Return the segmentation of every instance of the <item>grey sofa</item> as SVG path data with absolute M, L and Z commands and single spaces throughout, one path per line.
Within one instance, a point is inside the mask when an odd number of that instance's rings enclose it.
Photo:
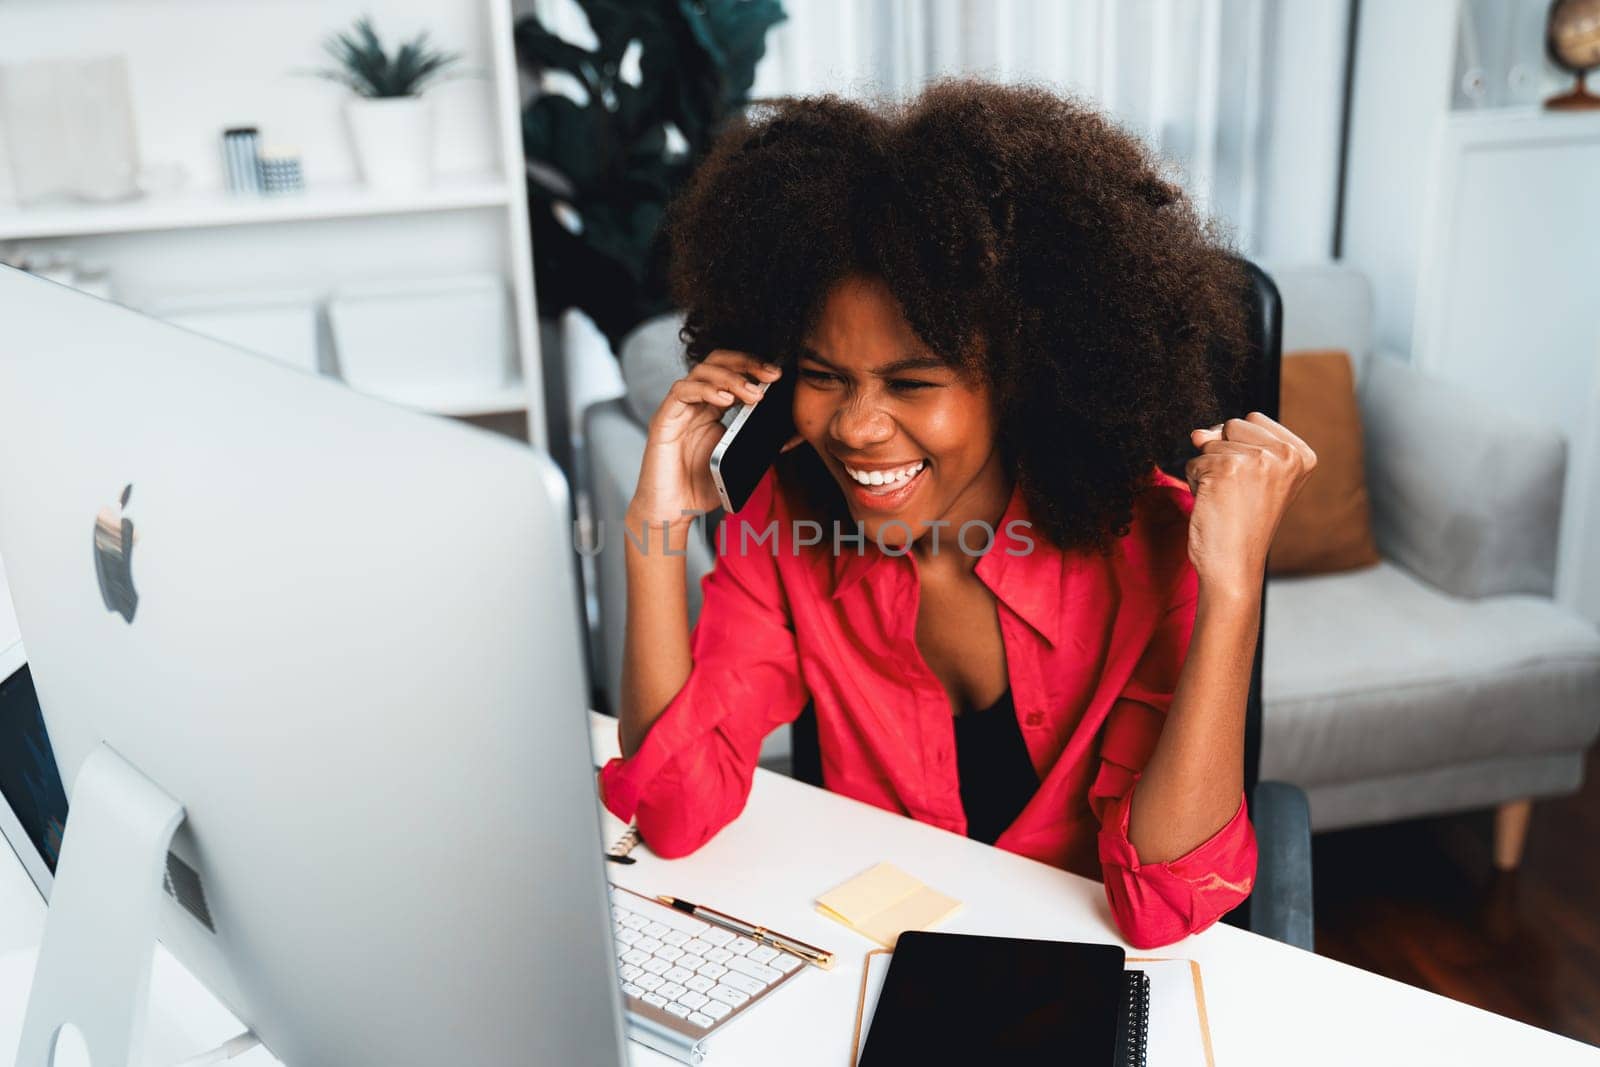
M 1371 293 L 1364 276 L 1343 267 L 1268 267 L 1284 300 L 1284 350 L 1342 347 L 1355 361 L 1376 533 L 1383 563 L 1345 574 L 1271 580 L 1268 594 L 1261 777 L 1296 784 L 1308 792 L 1313 828 L 1321 830 L 1473 808 L 1499 807 L 1497 861 L 1514 866 L 1531 799 L 1575 790 L 1581 781 L 1584 753 L 1600 728 L 1600 633 L 1551 600 L 1565 448 L 1559 436 L 1540 426 L 1514 425 L 1486 406 L 1420 374 L 1398 358 L 1371 351 Z M 676 317 L 662 317 L 636 330 L 621 346 L 626 396 L 592 406 L 584 415 L 592 506 L 608 537 L 617 536 L 642 456 L 645 424 L 684 365 Z M 596 557 L 601 619 L 597 656 L 601 686 L 614 695 L 620 677 L 625 596 L 622 553 L 613 546 Z M 707 544 L 695 542 L 688 556 L 691 619 L 699 609 L 699 579 L 713 563 Z M 763 762 L 782 765 L 789 743 L 787 730 L 770 737 Z
M 1545 427 L 1510 420 L 1488 403 L 1425 376 L 1394 355 L 1371 350 L 1372 297 L 1365 277 L 1349 268 L 1270 268 L 1284 298 L 1284 353 L 1313 347 L 1349 350 L 1356 365 L 1375 538 L 1383 561 L 1374 567 L 1340 574 L 1273 579 L 1268 586 L 1262 775 L 1299 784 L 1308 794 L 1314 829 L 1323 830 L 1475 808 L 1498 807 L 1496 863 L 1516 866 L 1532 798 L 1574 791 L 1581 783 L 1585 751 L 1600 729 L 1600 633 L 1552 600 L 1566 448 L 1561 436 Z

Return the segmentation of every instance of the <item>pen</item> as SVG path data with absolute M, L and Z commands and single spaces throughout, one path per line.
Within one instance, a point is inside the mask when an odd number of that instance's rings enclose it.
M 834 956 L 832 952 L 786 936 L 715 910 L 667 895 L 659 895 L 655 898 L 661 903 L 710 924 L 730 931 L 752 940 L 789 953 L 824 970 L 831 969 L 834 963 Z

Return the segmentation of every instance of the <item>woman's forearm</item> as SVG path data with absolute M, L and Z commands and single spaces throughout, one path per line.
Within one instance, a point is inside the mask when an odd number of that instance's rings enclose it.
M 628 520 L 630 536 L 624 534 L 622 547 L 626 555 L 626 612 L 624 653 L 619 706 L 619 740 L 624 757 L 636 752 L 652 725 L 686 683 L 692 668 L 687 601 L 685 551 L 691 531 L 690 524 L 649 524 L 646 538 L 639 538 L 640 521 Z
M 1209 590 L 1201 583 L 1190 645 L 1159 740 L 1135 788 L 1129 815 L 1128 836 L 1142 862 L 1157 863 L 1176 859 L 1208 840 L 1235 815 L 1242 792 L 1244 722 L 1260 617 L 1260 591 Z

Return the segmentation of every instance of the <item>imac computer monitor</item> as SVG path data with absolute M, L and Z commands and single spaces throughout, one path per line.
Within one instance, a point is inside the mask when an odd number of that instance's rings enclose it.
M 589 738 L 584 668 L 565 483 L 545 454 L 448 420 L 399 409 L 346 388 L 9 268 L 0 267 L 0 544 L 31 669 L 70 805 L 29 1012 L 34 1013 L 47 957 L 99 950 L 80 923 L 58 931 L 74 870 L 115 869 L 120 790 L 181 804 L 181 822 L 150 873 L 153 926 L 162 941 L 290 1067 L 625 1063 Z M 116 922 L 115 897 L 130 888 L 114 882 L 75 889 L 96 922 Z M 117 767 L 85 795 L 84 766 Z

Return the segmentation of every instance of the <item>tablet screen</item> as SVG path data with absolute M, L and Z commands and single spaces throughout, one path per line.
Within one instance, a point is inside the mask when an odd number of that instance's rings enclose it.
M 1119 1003 L 1125 997 L 1125 952 L 1118 946 L 909 931 L 899 937 L 860 1060 L 861 1067 L 881 1067 L 901 1063 L 1051 1063 L 1111 1067 L 1115 1060 Z

